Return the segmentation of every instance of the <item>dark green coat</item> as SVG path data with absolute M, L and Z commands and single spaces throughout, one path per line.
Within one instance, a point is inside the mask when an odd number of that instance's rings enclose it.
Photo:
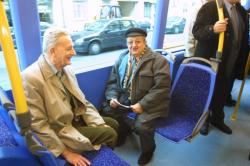
M 131 104 L 139 103 L 143 108 L 144 112 L 137 117 L 142 122 L 146 122 L 159 117 L 166 117 L 169 109 L 170 97 L 170 90 L 171 82 L 170 77 L 169 66 L 167 60 L 163 56 L 158 53 L 152 51 L 151 49 L 147 48 L 145 53 L 139 63 L 132 79 Z M 121 88 L 120 84 L 120 80 L 118 72 L 119 66 L 122 60 L 126 55 L 129 51 L 124 51 L 126 52 L 122 53 L 118 60 L 115 64 L 112 70 L 109 81 L 108 81 L 105 96 L 106 94 L 106 100 L 108 101 L 114 98 L 118 99 L 120 103 L 126 104 L 128 100 L 128 94 L 125 90 Z

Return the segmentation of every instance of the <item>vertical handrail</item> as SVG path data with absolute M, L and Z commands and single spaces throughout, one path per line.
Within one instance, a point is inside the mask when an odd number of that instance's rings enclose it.
M 216 57 L 219 61 L 220 60 L 222 59 L 222 55 L 224 43 L 224 36 L 225 32 L 221 32 L 219 35 L 219 40 L 217 52 Z M 216 0 L 217 9 L 219 20 L 224 20 L 223 5 L 224 4 L 223 0 Z
M 22 114 L 28 112 L 28 109 L 25 96 L 24 91 L 22 84 L 19 67 L 18 68 L 17 58 L 14 47 L 8 23 L 5 11 L 3 1 L 1 0 L 0 3 L 0 19 L 1 17 L 0 26 L 0 40 L 3 52 L 4 52 L 4 56 L 9 76 L 11 84 L 13 95 L 15 101 L 16 109 L 16 113 L 18 114 Z
M 24 89 L 22 85 L 22 81 L 19 68 L 18 69 L 18 65 L 15 50 L 14 52 L 14 47 L 12 38 L 10 34 L 10 31 L 3 3 L 3 0 L 0 0 L 0 19 L 1 17 L 0 26 L 0 41 L 4 54 L 4 56 L 10 79 L 12 88 L 12 91 L 16 107 L 16 112 L 18 124 L 21 130 L 21 134 L 25 136 L 25 139 L 30 151 L 34 154 L 37 154 L 37 152 L 42 151 L 46 151 L 46 148 L 41 145 L 38 140 L 34 137 L 32 131 L 30 130 L 31 122 L 31 116 L 27 105 L 26 98 L 24 93 Z
M 249 51 L 247 63 L 245 69 L 244 76 L 240 89 L 237 100 L 237 102 L 234 108 L 234 112 L 232 113 L 231 118 L 232 121 L 236 121 L 238 117 L 238 111 L 240 104 L 240 102 L 244 86 L 246 79 L 247 78 L 250 67 L 250 53 Z
M 210 58 L 213 70 L 216 72 L 218 71 L 219 63 L 221 62 L 222 58 L 223 49 L 224 45 L 224 36 L 225 32 L 220 32 L 219 37 L 218 46 L 216 54 L 216 57 L 214 58 Z M 218 19 L 220 20 L 224 20 L 224 15 L 223 11 L 224 1 L 222 0 L 216 0 L 217 11 L 218 15 Z
M 14 49 L 13 40 L 11 36 L 9 25 L 7 19 L 7 18 L 4 7 L 3 0 L 0 0 L 0 19 L 1 17 L 0 26 L 0 42 L 4 53 L 4 57 L 8 72 L 11 84 L 13 96 L 14 98 L 16 109 L 16 113 L 19 127 L 21 128 L 21 134 L 26 135 L 29 129 L 30 129 L 31 119 L 30 113 L 28 110 L 28 108 L 24 91 L 22 84 L 22 81 L 17 61 L 17 57 Z

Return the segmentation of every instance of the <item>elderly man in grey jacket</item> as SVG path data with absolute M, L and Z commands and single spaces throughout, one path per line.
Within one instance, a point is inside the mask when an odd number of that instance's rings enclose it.
M 31 126 L 33 131 L 35 132 L 42 142 L 56 157 L 60 155 L 73 165 L 82 166 L 86 166 L 91 164 L 85 157 L 80 155 L 79 152 L 98 149 L 102 143 L 112 147 L 116 145 L 117 134 L 114 129 L 118 129 L 118 123 L 114 120 L 110 118 L 102 118 L 94 106 L 86 100 L 78 85 L 75 75 L 65 66 L 71 64 L 71 58 L 75 53 L 71 39 L 67 31 L 57 28 L 49 28 L 45 33 L 43 43 L 44 52 L 37 61 L 23 71 L 22 75 L 25 92 L 27 99 L 28 106 L 32 116 L 32 122 Z
M 151 159 L 156 146 L 155 144 L 154 137 L 155 123 L 159 118 L 167 116 L 169 106 L 170 94 L 169 96 L 170 88 L 170 76 L 168 63 L 162 55 L 151 50 L 146 43 L 146 39 L 147 34 L 144 30 L 137 28 L 130 28 L 126 33 L 128 50 L 121 54 L 114 66 L 107 85 L 106 94 L 106 101 L 103 106 L 104 114 L 114 118 L 119 122 L 118 137 L 118 144 L 120 145 L 124 143 L 126 137 L 132 128 L 139 135 L 142 152 L 137 163 L 140 165 L 146 165 Z M 127 116 L 127 113 L 132 113 L 136 114 L 135 122 L 131 124 Z

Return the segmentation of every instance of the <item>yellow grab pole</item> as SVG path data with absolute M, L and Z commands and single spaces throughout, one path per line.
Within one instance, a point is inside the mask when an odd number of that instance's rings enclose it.
M 4 56 L 9 76 L 11 83 L 13 96 L 15 101 L 16 109 L 16 113 L 19 114 L 23 114 L 28 112 L 28 109 L 24 92 L 21 79 L 19 67 L 18 66 L 16 54 L 14 48 L 13 42 L 10 31 L 5 11 L 3 2 L 0 0 L 0 19 L 1 17 L 0 26 L 0 40 L 3 52 L 4 52 Z
M 221 32 L 219 35 L 219 40 L 217 52 L 216 59 L 217 57 L 220 61 L 222 57 L 223 48 L 224 44 L 224 32 Z M 223 0 L 216 0 L 217 9 L 219 20 L 224 20 L 223 5 L 224 4 Z
M 214 58 L 212 57 L 210 58 L 211 62 L 212 69 L 217 73 L 219 66 L 220 61 L 221 63 L 223 50 L 224 44 L 224 32 L 220 32 L 219 37 L 218 46 L 216 54 L 216 57 Z M 223 6 L 224 4 L 223 0 L 216 0 L 217 11 L 218 15 L 218 19 L 220 20 L 224 20 Z
M 24 90 L 22 84 L 20 72 L 18 67 L 16 55 L 14 49 L 14 47 L 10 33 L 9 27 L 2 0 L 0 0 L 0 19 L 1 17 L 0 26 L 0 43 L 4 52 L 4 55 L 9 75 L 16 107 L 16 111 L 18 124 L 21 130 L 20 132 L 24 135 L 25 139 L 30 151 L 34 154 L 36 155 L 38 150 L 39 151 L 46 151 L 46 148 L 38 142 L 36 138 L 34 137 L 32 132 L 30 129 L 31 120 L 31 116 L 27 106 L 26 99 L 24 94 Z
M 236 121 L 238 116 L 237 115 L 239 107 L 242 94 L 245 82 L 246 79 L 249 71 L 250 65 L 250 51 L 248 57 L 248 58 L 244 73 L 244 77 L 240 88 L 239 94 L 237 100 L 236 106 L 234 107 L 234 111 L 231 116 L 231 120 L 234 121 Z

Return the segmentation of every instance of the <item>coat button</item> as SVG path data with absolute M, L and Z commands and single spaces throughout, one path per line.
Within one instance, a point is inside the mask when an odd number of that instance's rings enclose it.
M 80 141 L 81 141 L 81 138 L 79 137 L 76 138 Z

